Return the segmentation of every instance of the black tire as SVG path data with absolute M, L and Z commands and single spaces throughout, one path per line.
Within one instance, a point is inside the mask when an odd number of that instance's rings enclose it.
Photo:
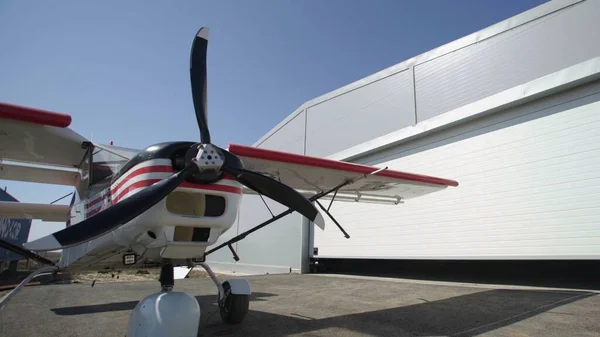
M 220 312 L 221 317 L 224 323 L 229 324 L 238 324 L 242 322 L 247 314 L 249 310 L 249 295 L 238 295 L 230 293 L 230 286 L 227 281 L 223 283 L 223 288 L 225 292 L 225 297 L 219 306 Z

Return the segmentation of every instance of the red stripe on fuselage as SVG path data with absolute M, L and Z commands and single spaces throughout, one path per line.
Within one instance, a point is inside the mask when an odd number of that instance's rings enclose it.
M 99 203 L 104 201 L 106 199 L 110 198 L 110 196 L 109 194 L 105 194 L 101 196 L 94 199 L 86 204 L 86 208 L 90 208 Z
M 115 204 L 129 192 L 138 188 L 147 187 L 163 179 L 149 179 L 141 180 L 132 184 L 115 195 L 119 189 L 126 183 L 132 179 L 142 174 L 157 173 L 175 173 L 172 167 L 168 165 L 154 165 L 135 169 L 126 174 L 122 180 L 120 180 L 118 184 L 110 187 L 110 192 L 93 199 L 86 204 L 86 209 L 92 208 L 92 207 L 108 198 L 112 198 L 111 206 Z M 213 184 L 197 184 L 195 183 L 185 182 L 180 185 L 180 187 L 218 191 L 238 194 L 242 194 L 242 189 L 237 187 L 225 185 Z M 222 178 L 222 180 L 235 180 L 235 178 L 229 174 L 225 174 Z M 87 217 L 91 216 L 99 212 L 102 207 L 96 209 L 88 212 Z
M 154 173 L 174 173 L 173 167 L 166 165 L 157 165 L 155 166 L 150 166 L 137 169 L 133 170 L 131 173 L 127 174 L 125 178 L 119 182 L 115 187 L 111 187 L 111 195 L 113 194 L 122 186 L 128 181 L 141 174 Z M 228 180 L 235 180 L 234 177 L 226 173 L 221 179 Z M 192 186 L 187 186 L 190 187 Z
M 167 165 L 157 165 L 155 166 L 150 166 L 137 169 L 134 170 L 128 174 L 116 185 L 110 189 L 110 194 L 112 195 L 122 186 L 130 180 L 142 174 L 155 173 L 173 173 L 174 171 L 172 167 Z
M 242 194 L 242 189 L 237 187 L 224 185 L 214 184 L 196 184 L 188 182 L 185 182 L 178 186 L 188 188 L 209 190 L 225 192 L 238 194 Z M 136 182 L 132 184 L 124 189 L 113 199 L 113 203 L 118 203 L 122 197 L 123 197 L 129 192 L 141 188 L 148 187 L 162 180 L 163 179 L 149 179 Z

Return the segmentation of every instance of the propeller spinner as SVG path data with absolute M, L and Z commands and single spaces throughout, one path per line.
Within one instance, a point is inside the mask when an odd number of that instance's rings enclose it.
M 186 160 L 185 166 L 182 170 L 159 182 L 76 224 L 68 227 L 49 236 L 25 244 L 26 248 L 39 251 L 59 249 L 75 245 L 102 235 L 123 225 L 149 209 L 178 187 L 186 179 L 199 176 L 208 181 L 216 181 L 225 173 L 232 175 L 237 181 L 251 189 L 298 212 L 310 220 L 322 226 L 324 219 L 312 203 L 298 192 L 283 183 L 256 172 L 245 169 L 240 159 L 235 155 L 212 144 L 207 119 L 207 69 L 206 65 L 209 29 L 204 27 L 197 32 L 192 45 L 190 59 L 190 73 L 193 101 L 200 134 L 201 143 L 196 143 L 189 148 L 185 156 Z

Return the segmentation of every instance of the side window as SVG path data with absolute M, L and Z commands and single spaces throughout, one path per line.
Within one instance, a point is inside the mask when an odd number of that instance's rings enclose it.
M 91 162 L 91 172 L 90 183 L 92 188 L 90 193 L 96 193 L 109 186 L 114 175 L 118 173 L 125 163 L 130 159 L 128 154 L 118 148 L 111 146 L 97 144 L 94 147 Z
M 78 201 L 79 203 L 79 193 L 76 191 L 74 191 L 69 205 L 71 210 L 69 216 L 69 217 L 66 222 L 66 225 L 67 227 L 71 225 L 71 221 L 73 209 L 73 207 Z
M 88 196 L 88 189 L 90 185 L 91 177 L 91 171 L 90 173 L 91 165 L 91 160 L 93 148 L 94 148 L 92 144 L 89 144 L 88 149 L 78 168 L 81 174 L 81 178 L 78 186 L 77 187 L 77 191 L 78 197 L 85 198 Z

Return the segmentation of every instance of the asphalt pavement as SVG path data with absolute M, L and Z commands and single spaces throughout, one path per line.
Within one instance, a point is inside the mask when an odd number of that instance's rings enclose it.
M 253 289 L 249 313 L 241 325 L 227 325 L 222 323 L 216 305 L 216 287 L 207 278 L 178 280 L 174 289 L 188 292 L 198 298 L 202 311 L 199 336 L 477 336 L 570 336 L 600 336 L 600 299 L 595 291 L 508 286 L 466 284 L 335 276 L 286 274 L 276 275 L 249 276 Z M 10 337 L 23 336 L 125 336 L 128 316 L 140 298 L 159 290 L 158 281 L 97 284 L 92 288 L 89 284 L 47 285 L 24 288 L 0 314 L 0 336 Z

